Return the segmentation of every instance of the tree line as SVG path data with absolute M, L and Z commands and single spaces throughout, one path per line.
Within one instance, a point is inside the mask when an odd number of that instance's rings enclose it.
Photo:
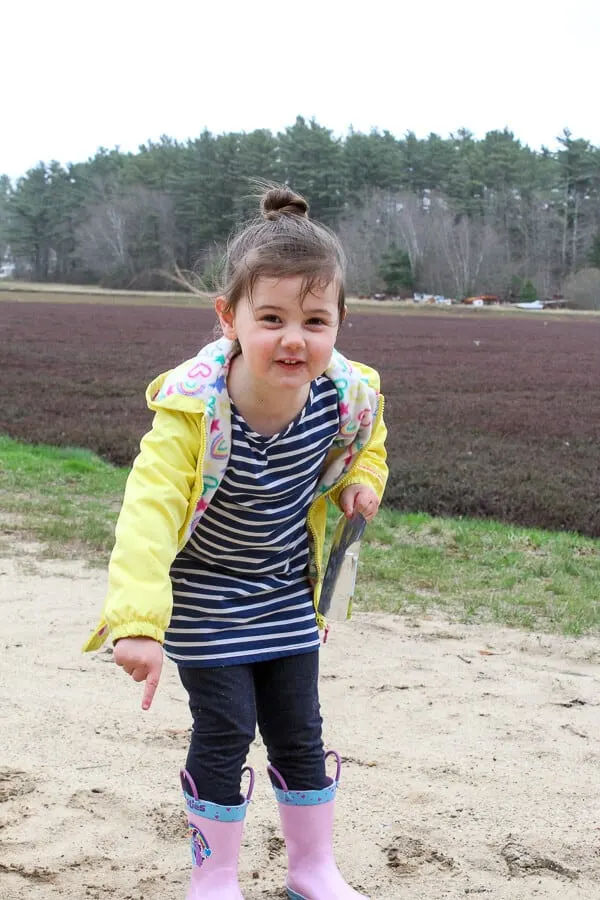
M 349 289 L 354 293 L 425 291 L 459 299 L 477 293 L 492 293 L 512 300 L 533 289 L 540 297 L 568 293 L 581 305 L 600 305 L 600 148 L 566 130 L 558 139 L 558 150 L 532 150 L 507 129 L 489 132 L 480 140 L 464 129 L 445 137 L 434 134 L 420 140 L 411 131 L 399 139 L 387 131 L 351 132 L 340 138 L 315 121 L 299 118 L 279 134 L 266 130 L 215 135 L 206 130 L 195 139 L 181 143 L 166 136 L 131 153 L 101 148 L 89 161 L 65 165 L 41 162 L 16 181 L 0 175 L 0 261 L 10 255 L 17 277 L 43 282 L 94 283 L 114 287 L 161 288 L 169 283 L 165 273 L 178 270 L 199 272 L 209 289 L 215 282 L 224 245 L 233 229 L 256 212 L 255 179 L 286 183 L 309 198 L 312 216 L 334 228 L 341 236 L 349 258 Z

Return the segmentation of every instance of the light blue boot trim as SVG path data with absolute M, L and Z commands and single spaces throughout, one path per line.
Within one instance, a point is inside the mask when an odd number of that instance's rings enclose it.
M 286 791 L 280 788 L 274 787 L 275 796 L 278 802 L 283 804 L 297 806 L 312 806 L 321 805 L 332 801 L 335 797 L 338 783 L 332 780 L 331 784 L 327 787 L 321 790 L 303 791 Z
M 330 778 L 328 786 L 320 790 L 293 791 L 288 789 L 287 783 L 281 774 L 274 766 L 270 765 L 268 767 L 277 801 L 282 804 L 297 806 L 314 806 L 326 804 L 334 800 L 340 779 L 341 769 L 341 759 L 337 751 L 328 751 L 325 755 L 325 762 L 330 756 L 335 758 L 337 767 L 335 778 Z M 276 786 L 273 779 L 278 780 L 280 787 Z
M 206 801 L 196 799 L 184 791 L 184 796 L 188 812 L 206 819 L 225 822 L 235 822 L 245 820 L 248 800 L 238 806 L 226 807 Z
M 188 812 L 205 819 L 223 822 L 237 822 L 245 819 L 247 808 L 252 796 L 254 785 L 254 771 L 248 767 L 243 770 L 242 774 L 247 771 L 250 775 L 250 782 L 246 798 L 241 804 L 232 806 L 224 806 L 200 799 L 193 780 L 190 775 L 185 769 L 181 771 L 181 781 Z M 187 790 L 191 788 L 192 794 Z

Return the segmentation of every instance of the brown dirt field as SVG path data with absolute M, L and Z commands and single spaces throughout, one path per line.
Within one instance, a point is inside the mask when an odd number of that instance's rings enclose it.
M 600 536 L 600 327 L 600 318 L 515 318 L 511 316 L 429 315 L 379 315 L 372 306 L 370 312 L 353 312 L 339 334 L 338 346 L 343 352 L 379 369 L 386 402 L 390 474 L 385 503 L 399 509 L 449 516 L 480 516 L 519 524 Z M 208 308 L 168 308 L 89 303 L 0 302 L 0 364 L 3 380 L 3 401 L 0 407 L 0 432 L 27 442 L 86 447 L 119 465 L 130 464 L 151 421 L 142 395 L 151 378 L 189 357 L 215 336 L 213 311 Z

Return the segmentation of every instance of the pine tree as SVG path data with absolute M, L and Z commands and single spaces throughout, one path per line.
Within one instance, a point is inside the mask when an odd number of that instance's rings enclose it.
M 333 138 L 331 131 L 318 124 L 314 119 L 308 122 L 300 115 L 294 124 L 278 135 L 283 178 L 286 184 L 306 197 L 310 205 L 311 217 L 328 225 L 334 226 L 344 205 L 345 195 L 345 177 L 341 141 Z
M 589 256 L 589 261 L 591 266 L 595 268 L 600 269 L 600 227 L 596 233 L 593 240 L 592 245 Z
M 415 282 L 408 253 L 394 245 L 393 245 L 382 255 L 380 267 L 380 274 L 385 286 L 386 292 L 393 295 L 399 294 L 402 290 L 413 289 Z
M 537 291 L 531 280 L 526 280 L 521 289 L 520 298 L 522 302 L 533 302 L 537 300 L 538 296 Z
M 9 199 L 12 192 L 12 188 L 10 180 L 7 175 L 0 175 L 0 266 L 6 255 L 8 248 L 8 226 L 9 221 L 8 217 Z

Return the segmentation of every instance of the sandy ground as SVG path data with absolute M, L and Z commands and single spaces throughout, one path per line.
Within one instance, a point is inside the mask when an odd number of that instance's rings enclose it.
M 372 898 L 414 900 L 475 897 L 564 900 L 600 897 L 600 641 L 567 640 L 500 629 L 451 625 L 434 617 L 416 621 L 381 615 L 358 615 L 352 623 L 337 626 L 322 654 L 322 691 L 327 743 L 344 754 L 343 786 L 339 793 L 336 845 L 339 864 L 350 881 Z M 184 900 L 189 854 L 177 772 L 185 756 L 190 717 L 174 668 L 169 664 L 152 711 L 141 713 L 139 689 L 115 667 L 107 651 L 84 657 L 78 650 L 93 623 L 103 595 L 104 575 L 72 562 L 36 562 L 35 546 L 19 560 L 0 558 L 0 897 L 4 900 L 55 898 L 114 900 Z M 241 862 L 241 880 L 246 900 L 283 899 L 285 860 L 274 805 L 264 772 L 264 750 L 258 741 L 250 753 L 260 778 L 248 818 Z

